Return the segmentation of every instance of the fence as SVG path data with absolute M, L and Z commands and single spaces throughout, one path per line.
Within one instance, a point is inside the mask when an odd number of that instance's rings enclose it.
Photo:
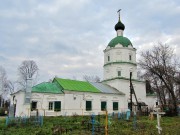
M 31 116 L 39 116 L 37 115 L 46 116 L 68 116 L 79 115 L 84 116 L 88 115 L 88 116 L 93 114 L 96 115 L 101 114 L 101 115 L 105 114 L 105 111 L 104 110 L 94 109 L 90 111 L 88 110 L 89 111 L 82 109 L 62 109 L 59 111 L 50 110 L 46 109 L 38 109 L 31 111 L 33 110 L 28 109 L 27 112 L 28 110 L 28 115 Z M 110 113 L 114 113 L 112 112 L 116 113 L 120 112 L 121 113 L 125 112 L 129 109 L 127 108 L 121 108 L 118 110 L 114 110 L 108 109 L 106 110 Z M 22 114 L 24 114 L 23 112 Z M 21 114 L 20 115 L 21 117 Z
M 104 112 L 104 114 L 100 114 L 96 115 L 93 114 L 89 116 L 80 117 L 83 119 L 78 119 L 79 116 L 71 116 L 73 117 L 64 116 L 63 115 L 62 120 L 58 121 L 53 127 L 52 130 L 54 134 L 75 134 L 75 131 L 79 131 L 82 135 L 82 133 L 84 134 L 99 135 L 103 134 L 110 132 L 109 129 L 110 128 L 112 123 L 115 119 L 119 121 L 129 120 L 130 118 L 130 111 L 125 112 L 111 113 Z
M 29 117 L 23 116 L 25 117 L 6 117 L 6 126 L 12 126 L 27 125 L 34 125 L 37 126 L 35 125 L 42 126 L 43 124 L 43 116 L 37 116 Z
M 150 134 L 157 135 L 156 122 L 157 124 L 156 119 L 152 120 L 147 120 L 150 118 L 146 117 L 142 117 L 134 115 L 133 116 L 135 117 L 129 117 L 129 112 L 107 113 L 108 114 L 100 112 L 102 113 L 98 115 L 82 116 L 73 115 L 75 116 L 68 116 L 48 117 L 44 117 L 43 119 L 44 123 L 42 122 L 44 126 L 40 127 L 40 126 L 35 127 L 33 126 L 36 125 L 40 125 L 42 124 L 34 124 L 32 123 L 37 123 L 35 119 L 34 120 L 32 119 L 36 117 L 30 117 L 29 119 L 26 117 L 20 117 L 16 118 L 12 117 L 12 118 L 7 117 L 6 125 L 8 125 L 8 130 L 4 130 L 0 127 L 0 134 L 12 134 L 9 132 L 11 132 L 15 129 L 10 127 L 14 125 L 17 127 L 16 125 L 27 125 L 29 126 L 25 126 L 22 128 L 18 128 L 18 132 L 22 129 L 26 129 L 26 134 L 29 134 L 29 130 L 28 127 L 32 127 L 36 130 L 31 132 L 33 133 L 31 134 L 46 134 L 73 135 L 105 135 L 106 132 L 108 135 L 127 134 L 140 134 L 138 135 Z M 170 119 L 165 120 L 164 121 L 165 117 L 163 117 L 162 126 L 163 132 L 161 133 L 166 134 L 178 134 L 180 130 L 179 131 L 179 126 L 178 119 L 173 123 L 168 121 L 170 121 Z M 28 125 L 29 122 L 31 125 Z M 25 135 L 25 130 L 24 133 Z

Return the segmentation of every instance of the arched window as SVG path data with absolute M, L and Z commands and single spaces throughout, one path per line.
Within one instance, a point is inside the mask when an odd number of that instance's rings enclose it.
M 132 59 L 132 55 L 130 53 L 129 55 L 129 61 L 133 60 Z
M 110 60 L 110 56 L 108 54 L 108 63 Z

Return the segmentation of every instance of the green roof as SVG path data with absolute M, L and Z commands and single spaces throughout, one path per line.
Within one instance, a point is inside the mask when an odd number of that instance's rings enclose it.
M 96 88 L 88 82 L 82 81 L 73 80 L 65 79 L 58 78 L 54 78 L 53 82 L 57 81 L 58 84 L 62 87 L 64 91 L 67 90 L 74 91 L 78 92 L 76 91 L 83 92 L 93 92 L 100 93 L 101 91 Z
M 130 45 L 132 46 L 132 45 L 131 41 L 127 38 L 122 36 L 118 36 L 114 38 L 109 42 L 108 46 L 113 47 L 114 47 L 118 44 L 122 44 L 124 48 L 125 47 L 129 47 L 127 46 Z
M 33 87 L 32 88 L 32 92 L 43 93 L 55 93 L 59 94 L 63 93 L 59 87 L 54 83 L 46 82 L 42 82 L 44 83 L 41 83 Z

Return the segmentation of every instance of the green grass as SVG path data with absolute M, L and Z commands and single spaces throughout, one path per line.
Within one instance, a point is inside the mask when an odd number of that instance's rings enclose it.
M 53 133 L 53 127 L 60 127 L 58 128 L 65 133 L 63 135 L 91 135 L 91 131 L 92 127 L 89 123 L 89 131 L 87 122 L 90 121 L 90 116 L 86 116 L 82 117 L 78 116 L 73 116 L 71 117 L 44 117 L 44 122 L 42 127 L 33 125 L 22 125 L 6 126 L 5 123 L 5 118 L 0 118 L 0 135 L 52 135 Z M 156 119 L 152 120 L 148 120 L 148 117 L 138 117 L 137 120 L 137 128 L 134 129 L 133 122 L 133 118 L 132 118 L 128 121 L 123 120 L 119 120 L 116 118 L 112 118 L 111 120 L 111 124 L 108 129 L 109 135 L 158 135 L 158 133 L 156 127 L 157 121 Z M 161 119 L 162 135 L 180 135 L 180 117 L 162 117 Z M 96 130 L 101 130 L 101 132 L 95 132 L 95 135 L 104 135 L 105 133 L 104 129 L 105 121 L 105 116 L 101 116 L 100 118 L 100 122 L 97 122 L 98 121 L 98 117 L 96 115 L 96 123 L 95 128 Z M 68 132 L 67 134 L 65 132 L 67 128 Z M 98 124 L 100 128 L 98 129 Z

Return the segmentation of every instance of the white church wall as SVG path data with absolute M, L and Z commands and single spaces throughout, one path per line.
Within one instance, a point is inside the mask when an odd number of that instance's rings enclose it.
M 116 112 L 121 111 L 126 111 L 127 109 L 125 104 L 124 103 L 125 98 L 124 95 L 107 94 L 93 93 L 67 93 L 69 94 L 65 94 L 65 109 L 64 109 L 66 114 L 69 115 L 76 115 L 74 114 L 81 115 L 85 115 L 98 114 L 102 114 L 106 112 L 102 111 L 101 110 L 101 101 L 105 101 L 107 103 L 107 107 L 108 113 Z M 86 101 L 91 101 L 92 103 L 92 110 L 90 111 L 86 111 Z M 113 111 L 113 102 L 116 102 L 114 101 L 118 102 L 119 107 L 118 111 Z
M 124 101 L 126 100 L 124 95 L 112 94 L 92 93 L 87 93 L 89 92 L 84 93 L 80 92 L 68 92 L 64 94 L 59 94 L 39 93 L 32 93 L 31 102 L 37 102 L 37 105 L 35 110 L 31 110 L 31 107 L 25 104 L 24 103 L 24 92 L 20 92 L 15 94 L 17 102 L 16 103 L 16 116 L 30 116 L 37 115 L 37 109 L 38 111 L 38 115 L 47 116 L 59 116 L 70 115 L 68 116 L 77 115 L 83 115 L 100 114 L 104 114 L 105 112 L 106 111 L 101 111 L 101 101 L 105 101 L 107 103 L 107 107 L 108 113 L 117 112 L 122 112 L 127 111 L 127 103 Z M 49 102 L 53 102 L 56 101 L 61 101 L 61 111 L 59 111 L 49 110 Z M 92 103 L 92 110 L 90 111 L 86 111 L 86 101 L 91 101 Z M 113 110 L 113 102 L 118 102 L 118 110 L 114 111 Z
M 126 63 L 128 64 L 121 63 L 123 64 L 118 63 L 120 64 L 113 64 L 104 66 L 104 80 L 113 78 L 117 77 L 121 77 L 130 78 L 130 72 L 132 72 L 132 79 L 137 79 L 137 67 L 133 65 Z M 121 71 L 121 76 L 118 76 L 118 71 Z
M 124 93 L 125 93 L 126 97 L 125 95 L 125 102 L 128 102 L 130 98 L 130 84 L 129 80 L 125 80 L 115 79 L 117 80 L 112 80 L 105 83 L 109 85 L 110 85 L 110 86 L 115 88 Z M 134 88 L 138 101 L 146 102 L 146 97 L 145 84 L 146 83 L 142 82 L 133 81 L 133 84 Z M 136 101 L 133 95 L 133 102 L 135 102 Z
M 155 106 L 157 101 L 157 96 L 146 96 L 146 102 L 149 108 L 154 108 L 154 104 Z
M 120 61 L 129 62 L 136 63 L 136 50 L 132 48 L 123 47 L 119 47 L 120 45 L 119 43 L 116 47 L 107 49 L 107 47 L 105 51 L 104 49 L 104 64 L 106 64 L 112 62 L 116 62 Z M 129 60 L 129 55 L 131 55 L 131 60 Z M 110 56 L 110 60 L 108 62 L 108 56 Z
M 132 77 L 133 79 L 137 79 L 137 74 L 136 57 L 136 50 L 132 48 L 122 47 L 114 47 L 116 48 L 112 48 L 104 50 L 104 80 L 114 78 L 119 76 L 118 75 L 117 71 L 120 70 L 121 72 L 121 76 L 118 77 L 120 77 L 130 78 L 129 77 L 131 71 L 132 73 Z M 131 56 L 131 61 L 130 58 L 130 54 Z M 109 60 L 108 62 L 108 58 L 109 56 Z
M 16 107 L 15 116 L 29 116 L 30 112 L 30 104 L 24 104 L 25 96 L 25 91 L 20 91 L 12 95 L 11 96 L 11 106 L 15 104 L 16 104 Z M 13 98 L 14 96 L 14 100 Z
M 23 114 L 25 108 L 23 107 L 24 105 L 24 97 L 25 93 L 21 91 L 19 92 L 15 95 L 15 96 L 14 100 L 16 104 L 16 109 L 15 116 L 21 116 L 19 115 Z M 13 102 L 12 101 L 12 103 L 13 103 Z
M 83 109 L 84 107 L 82 103 L 83 103 L 83 95 L 81 94 L 75 93 L 71 93 L 73 94 L 65 94 L 65 106 L 64 110 L 66 115 L 77 115 L 75 114 L 79 115 L 83 115 Z
M 39 115 L 46 116 L 57 116 L 64 115 L 63 111 L 54 111 L 54 103 L 53 106 L 52 110 L 49 110 L 49 102 L 61 101 L 61 110 L 63 110 L 64 106 L 64 94 L 59 94 L 43 93 L 32 93 L 32 96 L 31 101 L 33 101 L 37 102 L 37 107 Z M 36 115 L 37 111 L 35 110 L 33 111 L 31 111 L 31 115 Z

